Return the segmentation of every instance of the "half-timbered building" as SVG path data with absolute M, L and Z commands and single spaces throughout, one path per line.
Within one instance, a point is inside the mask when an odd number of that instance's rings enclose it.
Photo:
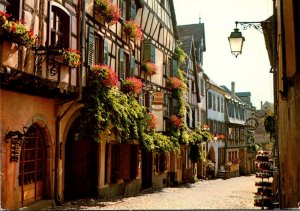
M 107 197 L 136 192 L 146 188 L 166 186 L 168 181 L 169 156 L 145 151 L 140 147 L 139 140 L 123 143 L 117 142 L 115 134 L 98 134 L 102 142 L 98 143 L 79 135 L 82 112 L 89 88 L 89 77 L 92 65 L 103 64 L 109 66 L 118 75 L 118 87 L 129 77 L 141 78 L 144 85 L 142 93 L 137 97 L 140 104 L 145 106 L 148 111 L 156 115 L 158 120 L 157 131 L 163 132 L 168 129 L 168 118 L 172 110 L 172 92 L 166 88 L 167 79 L 176 69 L 172 58 L 176 43 L 176 23 L 173 0 L 123 0 L 103 1 L 99 0 L 75 1 L 20 1 L 8 0 L 1 2 L 0 27 L 1 90 L 1 138 L 6 141 L 1 142 L 1 204 L 4 208 L 15 209 L 44 200 L 55 201 L 62 204 L 65 199 L 92 196 Z M 125 32 L 126 22 L 134 21 L 142 31 L 142 40 L 134 38 Z M 146 63 L 153 63 L 158 71 L 153 75 L 147 73 L 142 67 Z M 114 16 L 105 12 L 103 3 L 109 6 Z M 22 28 L 22 32 L 17 31 L 17 27 Z

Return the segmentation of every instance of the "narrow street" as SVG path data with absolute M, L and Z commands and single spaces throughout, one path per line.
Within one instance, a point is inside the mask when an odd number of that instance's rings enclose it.
M 116 210 L 152 209 L 259 209 L 258 207 L 254 207 L 254 192 L 256 192 L 255 181 L 258 181 L 254 174 L 250 176 L 242 176 L 225 180 L 221 179 L 201 181 L 194 184 L 190 184 L 179 186 L 180 187 L 165 188 L 158 190 L 148 190 L 136 196 L 123 198 L 118 198 L 111 200 L 82 199 L 80 200 L 67 202 L 62 206 L 58 206 L 52 209 L 80 209 L 97 210 L 101 209 Z

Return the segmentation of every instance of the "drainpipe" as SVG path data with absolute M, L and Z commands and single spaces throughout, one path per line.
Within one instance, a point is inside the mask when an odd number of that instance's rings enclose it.
M 78 40 L 80 39 L 81 42 L 77 43 L 81 45 L 80 51 L 82 60 L 81 63 L 79 70 L 79 76 L 78 81 L 79 91 L 77 99 L 74 101 L 72 103 L 62 114 L 57 116 L 56 123 L 56 141 L 55 162 L 55 178 L 54 182 L 55 182 L 54 188 L 55 200 L 56 203 L 61 204 L 63 203 L 63 196 L 61 196 L 58 192 L 58 183 L 60 175 L 59 176 L 58 170 L 59 164 L 59 160 L 62 160 L 62 155 L 63 151 L 62 147 L 62 143 L 60 139 L 60 123 L 62 119 L 68 112 L 72 107 L 78 103 L 78 101 L 82 100 L 82 78 L 85 59 L 85 44 L 86 40 L 85 33 L 85 26 L 86 18 L 85 20 L 86 15 L 85 8 L 85 0 L 83 0 L 78 2 L 78 7 L 81 8 L 81 16 L 79 13 L 79 16 L 78 20 L 80 20 L 80 15 L 81 17 L 81 30 L 79 24 L 77 24 L 78 29 L 79 27 L 80 34 L 78 34 Z
M 277 46 L 277 18 L 275 15 L 277 14 L 276 9 L 276 0 L 273 0 L 273 23 L 272 21 L 273 27 L 273 55 L 273 64 L 274 68 L 273 73 L 273 82 L 274 108 L 275 128 L 275 138 L 274 143 L 275 141 L 275 146 L 277 162 L 277 170 L 278 170 L 277 174 L 278 194 L 278 200 L 280 210 L 282 208 L 281 199 L 281 180 L 280 175 L 281 177 L 280 168 L 280 161 L 278 133 L 278 104 L 277 89 L 278 91 L 277 84 L 278 69 L 277 62 L 277 50 L 276 52 Z M 281 12 L 283 4 L 282 1 L 280 1 Z M 279 15 L 282 16 L 282 14 Z

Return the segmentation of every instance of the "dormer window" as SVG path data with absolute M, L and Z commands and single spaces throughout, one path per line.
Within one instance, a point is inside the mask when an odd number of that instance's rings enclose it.
M 51 0 L 49 8 L 50 12 L 49 17 L 49 40 L 48 44 L 51 46 L 56 46 L 61 47 L 66 49 L 70 47 L 70 35 L 71 37 L 70 28 L 71 19 L 70 14 L 62 5 L 52 1 Z

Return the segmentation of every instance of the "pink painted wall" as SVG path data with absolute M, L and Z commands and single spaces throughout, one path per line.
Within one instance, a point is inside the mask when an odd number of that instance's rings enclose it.
M 2 164 L 1 169 L 3 174 L 2 179 L 2 207 L 6 209 L 14 209 L 18 208 L 19 194 L 19 186 L 18 182 L 19 166 L 19 162 L 10 162 L 10 144 L 5 144 L 4 139 L 5 133 L 8 129 L 13 131 L 17 130 L 22 132 L 24 126 L 30 127 L 34 123 L 38 123 L 40 126 L 45 127 L 47 148 L 48 157 L 54 160 L 53 154 L 54 154 L 56 109 L 55 104 L 55 100 L 51 99 L 28 95 L 0 89 L 0 106 L 1 114 L 0 119 L 2 127 L 1 134 L 2 140 L 1 145 L 2 149 L 1 160 Z M 53 168 L 52 161 L 46 163 Z M 51 184 L 54 178 L 48 179 Z M 53 174 L 49 174 L 49 177 L 53 177 Z

